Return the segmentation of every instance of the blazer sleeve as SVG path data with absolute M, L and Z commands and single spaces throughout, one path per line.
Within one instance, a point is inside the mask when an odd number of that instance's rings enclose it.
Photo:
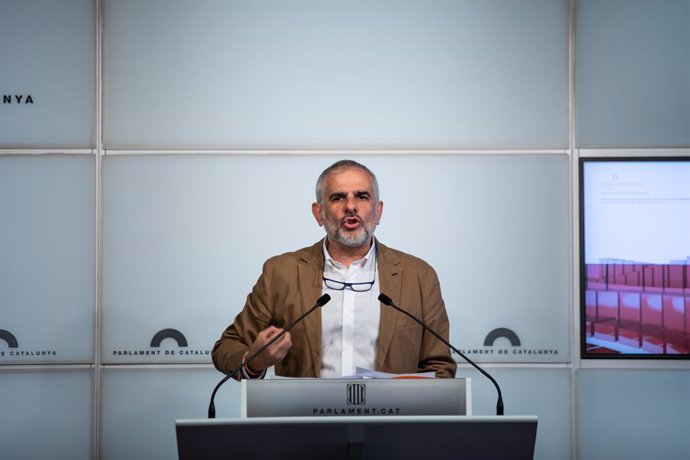
M 243 309 L 235 318 L 233 323 L 225 329 L 220 338 L 215 344 L 212 351 L 212 358 L 215 368 L 226 374 L 239 367 L 243 356 L 248 351 L 250 346 L 256 339 L 258 333 L 269 326 L 273 315 L 268 287 L 270 284 L 271 272 L 268 260 L 263 267 L 262 273 L 247 298 Z M 238 380 L 242 379 L 241 372 L 234 377 Z
M 428 265 L 421 276 L 420 285 L 422 292 L 422 320 L 433 330 L 445 339 L 449 339 L 449 321 L 441 293 L 440 284 L 436 272 Z M 419 352 L 418 372 L 435 372 L 437 377 L 446 378 L 454 378 L 456 371 L 457 365 L 450 352 L 448 347 L 427 331 L 423 331 Z

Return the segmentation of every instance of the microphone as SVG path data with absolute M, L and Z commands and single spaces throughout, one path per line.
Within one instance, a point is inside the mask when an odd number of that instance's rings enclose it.
M 504 415 L 504 408 L 501 390 L 495 379 L 487 372 L 480 367 L 451 344 L 428 326 L 424 322 L 413 315 L 397 306 L 387 295 L 381 293 L 378 298 L 382 303 L 393 308 L 398 311 L 411 318 L 443 343 L 446 345 L 490 380 L 496 388 L 498 395 L 496 410 L 496 415 L 500 416 Z
M 215 418 L 215 407 L 214 402 L 215 396 L 220 387 L 228 380 L 236 375 L 242 368 L 247 366 L 251 362 L 271 345 L 279 339 L 289 331 L 297 324 L 314 311 L 329 302 L 331 298 L 329 294 L 324 294 L 316 301 L 315 305 L 292 322 L 259 349 L 248 357 L 241 365 L 229 373 L 217 384 L 212 393 L 208 410 L 208 418 L 211 419 Z

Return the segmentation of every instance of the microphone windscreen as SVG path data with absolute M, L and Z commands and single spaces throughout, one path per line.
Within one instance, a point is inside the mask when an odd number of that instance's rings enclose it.
M 388 296 L 382 293 L 381 293 L 377 299 L 386 305 L 391 306 L 393 302 L 392 301 Z

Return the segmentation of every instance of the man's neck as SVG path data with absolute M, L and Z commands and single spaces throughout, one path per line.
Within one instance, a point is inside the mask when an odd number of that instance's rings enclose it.
M 327 238 L 326 241 L 326 245 L 328 252 L 332 259 L 342 264 L 348 268 L 353 262 L 364 258 L 369 251 L 373 242 L 373 236 L 369 241 L 361 246 L 355 247 L 346 246 L 332 241 Z

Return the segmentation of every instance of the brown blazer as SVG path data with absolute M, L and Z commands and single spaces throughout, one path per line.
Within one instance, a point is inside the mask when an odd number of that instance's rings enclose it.
M 248 296 L 244 307 L 214 346 L 212 356 L 215 367 L 222 372 L 227 373 L 238 367 L 243 356 L 260 331 L 271 325 L 284 327 L 313 306 L 322 293 L 322 276 L 324 267 L 323 240 L 312 246 L 271 258 L 265 262 L 262 273 L 252 291 Z M 437 276 L 433 268 L 421 259 L 387 247 L 376 241 L 380 290 L 391 298 L 394 303 L 422 320 L 444 338 L 448 340 L 449 324 Z M 434 371 L 438 377 L 455 377 L 456 366 L 449 349 L 410 318 L 381 303 L 380 328 L 376 353 L 376 370 L 393 373 L 410 373 Z M 296 377 L 319 377 L 321 364 L 321 310 L 317 309 L 291 330 L 292 347 L 283 361 L 275 366 L 276 375 Z

